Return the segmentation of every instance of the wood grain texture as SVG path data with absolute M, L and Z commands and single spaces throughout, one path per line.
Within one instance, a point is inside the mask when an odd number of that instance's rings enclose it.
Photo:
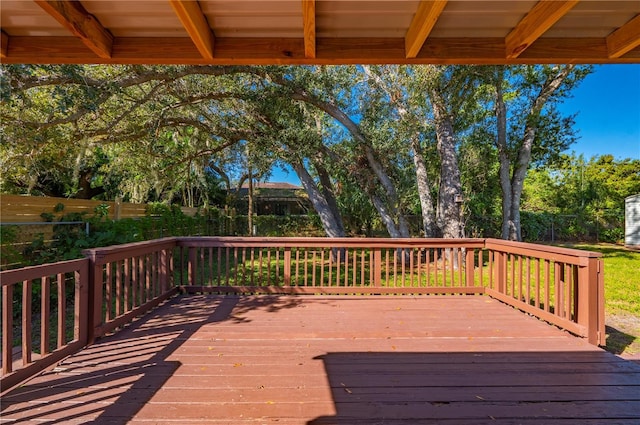
M 621 56 L 640 45 L 640 14 L 637 15 L 630 21 L 621 27 L 607 37 L 607 46 L 610 58 L 617 58 Z
M 87 55 L 86 47 L 75 37 L 35 37 L 11 36 L 7 58 L 3 58 L 3 63 L 10 64 L 28 63 L 37 64 L 57 63 L 62 64 L 188 64 L 247 65 L 308 64 L 325 65 L 348 64 L 540 64 L 567 63 L 640 63 L 640 47 L 635 48 L 618 58 L 610 58 L 605 38 L 540 38 L 516 58 L 505 58 L 505 43 L 503 38 L 428 38 L 416 58 L 406 58 L 403 38 L 316 38 L 316 58 L 305 58 L 304 40 L 292 38 L 216 38 L 216 55 L 214 59 L 205 60 L 189 38 L 143 38 L 115 38 L 112 57 L 108 59 Z
M 3 41 L 0 53 L 4 64 L 185 64 L 327 65 L 338 64 L 473 64 L 640 63 L 637 21 L 631 19 L 640 13 L 636 1 L 584 1 L 573 7 L 579 0 L 505 1 L 482 0 L 448 2 L 444 0 L 414 1 L 389 1 L 365 0 L 342 2 L 289 1 L 177 0 L 160 2 L 140 0 L 104 2 L 56 1 L 36 0 L 40 7 L 31 2 L 1 1 Z M 76 37 L 63 37 L 68 28 Z
M 26 423 L 152 423 L 244 424 L 267 423 L 292 424 L 424 424 L 436 422 L 448 424 L 595 424 L 602 423 L 633 424 L 640 420 L 640 366 L 617 357 L 486 296 L 401 297 L 205 296 L 177 297 L 126 328 L 67 358 L 55 369 L 2 396 L 2 420 Z
M 445 7 L 448 1 L 444 0 L 426 1 L 422 0 L 419 5 L 405 37 L 406 58 L 416 58 L 425 41 L 428 37 Z
M 80 39 L 84 45 L 90 49 L 101 58 L 107 59 L 111 57 L 111 53 L 113 42 L 113 36 L 93 15 L 89 14 L 79 1 L 56 1 L 34 0 L 38 5 L 72 33 Z
M 505 40 L 506 48 L 506 58 L 512 58 L 517 57 L 577 4 L 580 0 L 569 0 L 565 1 L 551 0 L 540 0 L 515 27 L 507 36 Z
M 7 33 L 3 31 L 0 31 L 0 58 L 4 58 L 7 57 L 8 51 L 8 49 L 9 37 Z
M 214 55 L 214 35 L 197 1 L 189 0 L 169 0 L 171 5 L 202 57 L 206 59 L 213 59 Z
M 302 14 L 303 22 L 304 42 L 305 58 L 312 59 L 316 57 L 316 13 L 315 0 L 302 0 Z

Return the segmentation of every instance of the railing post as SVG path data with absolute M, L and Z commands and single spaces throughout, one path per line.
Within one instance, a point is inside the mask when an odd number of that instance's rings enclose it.
M 12 366 L 13 364 L 13 289 L 13 285 L 2 286 L 2 371 L 3 375 L 10 374 L 13 370 Z
M 288 247 L 284 249 L 284 259 L 283 272 L 284 286 L 290 286 L 291 284 L 291 249 L 292 248 Z
M 168 257 L 168 271 L 169 275 L 168 278 L 168 282 L 170 287 L 174 287 L 175 285 L 174 274 L 175 268 L 174 259 L 175 247 L 170 249 L 167 253 Z
M 578 273 L 579 278 L 577 298 L 578 310 L 577 322 L 587 329 L 587 338 L 589 343 L 596 345 L 605 345 L 604 304 L 603 271 L 603 265 L 602 260 L 595 258 L 588 258 L 588 265 L 580 267 Z
M 475 275 L 474 258 L 475 250 L 472 248 L 467 248 L 463 251 L 465 252 L 465 270 L 466 286 L 471 287 L 475 286 Z
M 97 253 L 93 250 L 87 250 L 85 255 L 89 261 L 88 270 L 88 286 L 87 297 L 88 301 L 87 312 L 87 343 L 91 344 L 101 335 L 99 329 L 102 325 L 102 308 L 103 300 L 102 296 L 103 278 L 103 268 L 101 264 L 97 264 Z
M 89 298 L 90 285 L 91 263 L 89 259 L 87 259 L 80 271 L 75 273 L 76 286 L 75 303 L 76 314 L 79 315 L 75 325 L 74 334 L 75 339 L 79 340 L 83 345 L 87 345 L 89 343 L 90 321 L 89 311 L 91 302 L 91 298 Z
M 503 294 L 506 293 L 506 272 L 507 266 L 506 257 L 506 253 L 502 252 L 494 251 L 494 255 L 495 279 L 495 286 L 497 291 Z
M 371 265 L 373 272 L 373 283 L 372 281 L 374 287 L 381 287 L 382 263 L 382 257 L 381 248 L 373 248 L 373 264 Z
M 160 283 L 160 293 L 165 293 L 168 289 L 168 263 L 167 259 L 168 255 L 168 250 L 164 249 L 159 254 L 160 268 L 160 277 L 159 275 Z
M 188 268 L 188 280 L 190 286 L 196 286 L 197 262 L 197 248 L 192 246 L 189 247 Z

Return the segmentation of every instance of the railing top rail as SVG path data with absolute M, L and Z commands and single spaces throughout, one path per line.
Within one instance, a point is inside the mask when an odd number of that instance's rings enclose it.
M 104 247 L 87 249 L 82 251 L 84 255 L 92 260 L 97 265 L 132 257 L 132 256 L 143 255 L 160 250 L 175 247 L 179 238 L 171 237 L 159 239 Z
M 350 238 L 298 237 L 181 237 L 176 239 L 178 246 L 193 247 L 271 247 L 276 246 L 284 248 L 414 248 L 484 248 L 484 239 L 444 239 L 408 238 Z
M 84 264 L 88 264 L 88 260 L 85 258 L 80 259 L 70 260 L 46 264 L 30 266 L 17 269 L 8 270 L 0 272 L 0 285 L 3 286 L 10 285 L 27 280 L 31 280 L 43 277 L 76 270 L 80 269 Z
M 485 244 L 486 248 L 503 252 L 517 254 L 545 259 L 560 261 L 571 264 L 585 265 L 590 258 L 601 258 L 603 254 L 596 252 L 560 247 L 521 242 L 510 241 L 498 239 L 486 239 Z

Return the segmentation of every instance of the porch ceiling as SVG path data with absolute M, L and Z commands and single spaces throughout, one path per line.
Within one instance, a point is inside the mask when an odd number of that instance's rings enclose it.
M 91 0 L 74 1 L 3 0 L 0 4 L 1 48 L 0 59 L 4 63 L 198 64 L 337 64 L 360 63 L 449 63 L 468 64 L 554 63 L 640 63 L 640 0 L 574 0 L 558 1 L 454 0 L 444 1 L 374 0 L 120 0 L 105 1 Z

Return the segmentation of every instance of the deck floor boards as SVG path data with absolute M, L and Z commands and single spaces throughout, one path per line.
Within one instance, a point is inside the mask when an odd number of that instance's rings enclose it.
M 389 297 L 242 296 L 238 297 L 196 295 L 176 297 L 138 321 L 63 361 L 60 365 L 2 396 L 1 423 L 226 424 L 315 424 L 517 424 L 640 424 L 640 365 L 623 360 L 565 332 L 485 296 Z

